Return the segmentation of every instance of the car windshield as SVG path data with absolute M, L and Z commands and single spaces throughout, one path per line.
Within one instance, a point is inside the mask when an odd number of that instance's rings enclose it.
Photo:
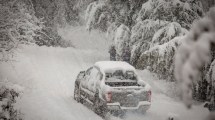
M 106 73 L 106 80 L 114 79 L 129 80 L 136 80 L 136 76 L 134 72 L 132 71 L 128 71 L 124 72 L 121 70 L 117 70 L 112 73 Z

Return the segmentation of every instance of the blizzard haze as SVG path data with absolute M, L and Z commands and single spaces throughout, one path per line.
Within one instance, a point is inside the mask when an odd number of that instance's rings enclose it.
M 214 115 L 215 105 L 215 45 L 215 6 L 215 0 L 0 0 L 0 120 L 215 120 L 207 118 L 211 115 Z M 118 112 L 109 110 L 110 109 L 133 109 L 117 116 Z M 83 78 L 77 79 L 79 72 L 88 70 Z
M 89 32 L 90 31 L 86 31 L 86 28 L 83 26 L 75 27 L 70 26 L 63 28 L 59 28 L 58 31 L 59 35 L 61 35 L 63 39 L 67 40 L 72 42 L 75 48 L 79 49 L 90 50 L 97 50 L 102 52 L 103 53 L 108 54 L 108 50 L 109 46 L 111 43 L 112 42 L 107 39 L 107 35 L 104 33 L 100 32 L 97 30 Z

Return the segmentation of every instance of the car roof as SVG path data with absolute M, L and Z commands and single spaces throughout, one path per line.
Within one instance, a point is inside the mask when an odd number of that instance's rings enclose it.
M 126 62 L 122 61 L 98 61 L 100 62 L 96 62 L 94 66 L 98 67 L 101 71 L 102 72 L 106 73 L 107 72 L 112 72 L 116 70 L 121 70 L 125 72 L 126 71 L 135 71 L 135 68 L 133 66 Z

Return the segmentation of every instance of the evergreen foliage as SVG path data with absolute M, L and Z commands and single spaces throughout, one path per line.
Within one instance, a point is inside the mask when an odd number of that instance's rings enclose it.
M 18 47 L 19 44 L 26 44 L 35 43 L 35 38 L 36 38 L 40 39 L 43 27 L 44 27 L 42 22 L 36 17 L 35 17 L 33 13 L 30 13 L 27 7 L 23 2 L 18 2 L 10 0 L 12 1 L 8 2 L 4 2 L 0 3 L 0 32 L 1 36 L 0 45 L 0 52 L 3 53 L 1 57 L 2 60 L 2 58 L 7 59 L 7 57 L 5 57 L 8 53 L 13 52 L 14 49 Z

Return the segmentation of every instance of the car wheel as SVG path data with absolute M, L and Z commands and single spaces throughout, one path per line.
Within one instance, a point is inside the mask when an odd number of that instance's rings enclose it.
M 96 113 L 100 115 L 101 115 L 101 109 L 99 97 L 96 95 L 94 102 L 93 109 L 95 112 Z
M 77 85 L 75 85 L 74 94 L 74 100 L 78 101 L 79 93 L 79 91 Z
M 83 104 L 83 99 L 81 98 L 80 87 L 79 88 L 76 84 L 74 91 L 74 101 L 75 99 L 78 103 L 79 102 Z
M 102 105 L 101 106 L 99 97 L 95 97 L 94 105 L 93 106 L 93 110 L 94 112 L 102 117 L 105 117 L 107 112 L 107 110 L 104 105 Z
M 78 91 L 78 100 L 77 101 L 81 103 L 82 104 L 83 104 L 83 100 L 84 101 L 82 97 L 81 96 L 81 91 L 80 86 L 79 84 Z
M 93 111 L 98 114 L 99 110 L 99 102 L 98 97 L 95 97 L 94 103 L 93 106 Z

